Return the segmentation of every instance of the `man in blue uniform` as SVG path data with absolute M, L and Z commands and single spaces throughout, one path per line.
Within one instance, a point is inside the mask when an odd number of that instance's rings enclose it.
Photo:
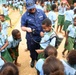
M 42 34 L 43 36 L 43 31 L 41 26 L 42 22 L 46 17 L 45 13 L 41 10 L 40 9 L 36 9 L 35 4 L 33 0 L 27 0 L 26 2 L 26 6 L 27 10 L 23 15 L 21 19 L 21 29 L 24 31 L 26 31 L 26 36 L 28 49 L 30 50 L 31 64 L 30 63 L 31 67 L 34 67 L 35 60 L 37 60 L 37 56 L 38 56 L 37 52 L 34 50 L 39 49 L 40 49 L 40 47 L 39 43 L 41 39 Z

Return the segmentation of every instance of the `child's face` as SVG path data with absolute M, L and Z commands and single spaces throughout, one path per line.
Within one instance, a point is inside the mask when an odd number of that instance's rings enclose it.
M 4 21 L 4 17 L 2 16 L 0 16 L 0 21 L 4 22 L 2 21 Z
M 21 33 L 20 32 L 18 33 L 17 34 L 15 38 L 16 39 L 21 39 Z
M 44 7 L 44 3 L 40 5 L 42 6 L 43 7 Z
M 76 19 L 74 19 L 74 26 L 76 26 Z
M 42 25 L 43 31 L 46 32 L 50 32 L 51 30 L 51 26 Z
M 76 7 L 76 3 L 74 3 L 74 7 Z

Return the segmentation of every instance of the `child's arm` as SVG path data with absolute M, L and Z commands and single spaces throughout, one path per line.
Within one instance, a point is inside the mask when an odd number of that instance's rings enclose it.
M 8 44 L 8 40 L 6 40 L 4 45 L 0 48 L 0 52 L 1 51 L 8 46 L 9 42 Z
M 37 49 L 36 51 L 39 55 L 39 53 L 43 53 L 45 51 L 42 49 Z
M 2 57 L 1 57 L 4 62 L 7 63 L 7 61 Z

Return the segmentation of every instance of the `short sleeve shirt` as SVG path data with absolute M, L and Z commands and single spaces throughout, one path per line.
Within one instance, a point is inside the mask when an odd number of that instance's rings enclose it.
M 12 35 L 8 37 L 8 41 L 9 43 L 8 48 L 14 48 L 19 45 L 19 44 L 21 40 L 22 39 L 15 40 L 12 36 Z
M 22 26 L 29 27 L 32 29 L 35 29 L 35 34 L 33 36 L 35 37 L 33 37 L 36 41 L 38 38 L 42 38 L 40 37 L 40 33 L 42 30 L 42 25 L 41 27 L 42 23 L 42 22 L 46 17 L 45 13 L 41 10 L 40 9 L 36 9 L 36 10 L 35 14 L 32 14 L 27 11 L 24 13 L 21 19 L 21 28 Z M 31 34 L 27 32 L 26 37 L 26 39 L 30 39 L 30 37 L 29 37 L 30 35 Z
M 56 13 L 54 11 L 50 11 L 48 14 L 48 18 L 51 20 L 52 24 L 52 26 L 56 24 L 55 23 L 54 21 L 56 21 L 57 17 L 56 18 Z
M 8 22 L 4 21 L 5 22 L 1 22 L 2 28 L 2 30 L 6 36 L 7 34 L 7 30 L 9 25 Z
M 68 29 L 66 30 L 69 31 L 68 37 L 69 36 L 73 38 L 76 38 L 76 26 L 72 25 L 69 25 Z
M 1 30 L 0 35 L 0 48 L 4 45 L 7 39 L 7 37 Z M 2 51 L 2 52 L 6 50 L 5 49 L 3 50 Z
M 40 46 L 44 49 L 49 45 L 55 46 L 56 39 L 54 36 L 56 36 L 55 32 L 50 32 L 52 33 L 48 32 L 45 32 L 44 34 L 44 38 L 43 36 L 40 43 Z M 52 38 L 52 40 L 50 40 L 51 38 Z M 51 37 L 53 37 L 55 38 L 53 38 Z
M 36 66 L 36 68 L 40 73 L 40 75 L 44 75 L 43 72 L 43 71 L 42 67 L 44 63 L 44 59 L 39 59 L 37 62 L 35 68 Z

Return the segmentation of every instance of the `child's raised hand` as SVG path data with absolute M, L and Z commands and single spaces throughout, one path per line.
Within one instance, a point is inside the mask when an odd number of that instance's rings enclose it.
M 44 32 L 40 32 L 40 36 L 43 37 L 44 36 Z

